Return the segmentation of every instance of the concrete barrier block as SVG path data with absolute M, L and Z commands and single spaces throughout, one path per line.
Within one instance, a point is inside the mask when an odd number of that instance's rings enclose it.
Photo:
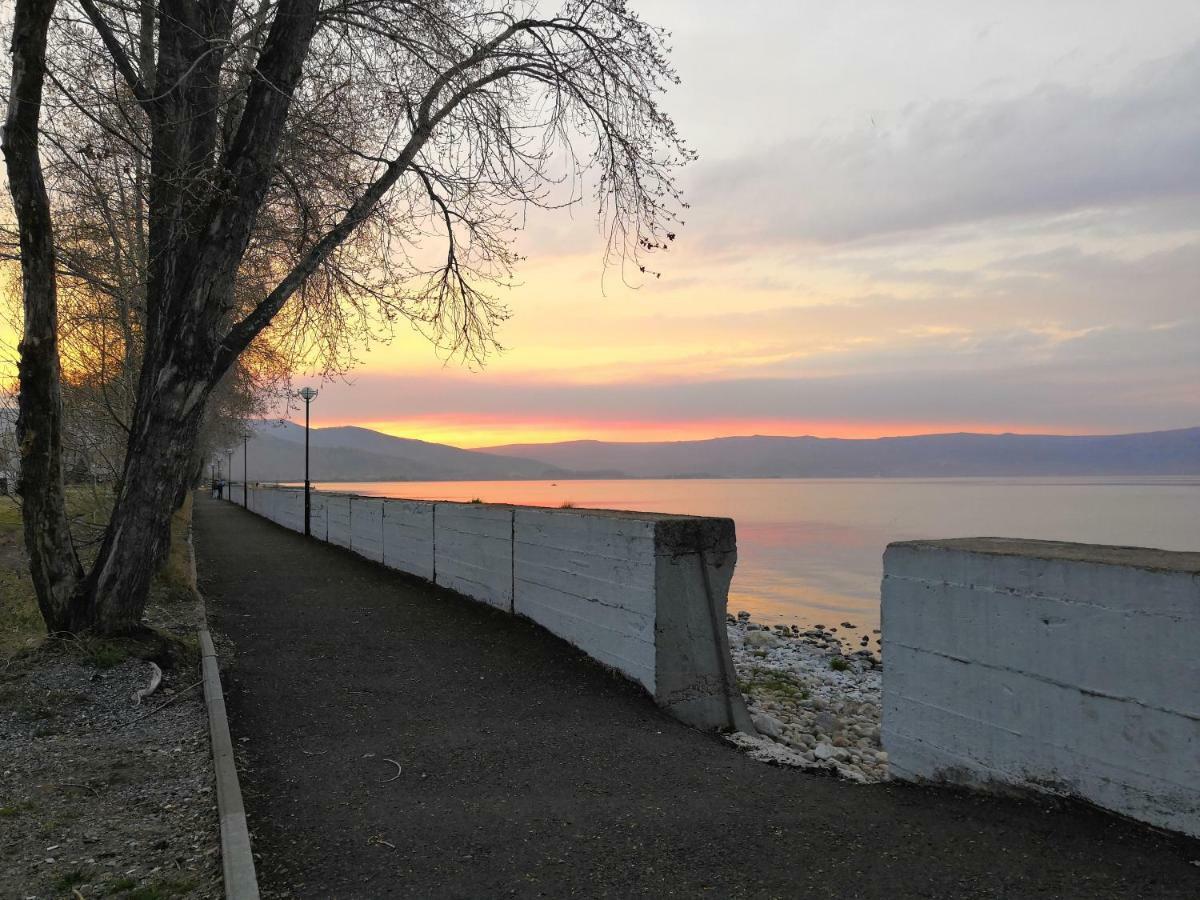
M 352 497 L 351 502 L 351 549 L 357 554 L 378 563 L 383 561 L 383 512 L 384 500 L 375 498 Z
M 349 549 L 352 545 L 352 517 L 351 496 L 342 494 L 326 494 L 327 539 L 329 543 Z
M 262 514 L 271 521 L 278 523 L 279 515 L 280 492 L 276 490 L 264 492 L 262 496 Z
M 519 612 L 644 687 L 659 705 L 687 723 L 700 728 L 754 731 L 737 686 L 725 630 L 726 600 L 736 558 L 733 522 L 726 520 L 613 511 L 555 509 L 380 499 L 312 492 L 312 535 L 509 612 Z M 251 508 L 273 521 L 303 531 L 303 491 L 271 488 L 251 490 Z
M 654 521 L 585 510 L 550 510 L 519 508 L 515 510 L 513 535 L 514 611 L 534 621 L 655 692 L 655 590 Z
M 1200 680 L 1194 649 L 1200 642 L 1200 554 L 1000 539 L 895 543 L 885 553 L 883 589 L 883 739 L 895 777 L 944 780 L 984 786 L 1000 784 L 1079 797 L 1150 823 L 1200 836 L 1200 701 L 1194 687 Z
M 398 500 L 386 500 L 383 505 L 382 518 L 383 550 L 383 565 L 434 581 L 434 504 L 429 502 Z
M 317 491 L 310 491 L 310 524 L 311 536 L 322 541 L 328 541 L 328 519 L 327 496 Z
M 304 494 L 302 490 L 287 490 L 279 492 L 278 501 L 278 523 L 291 530 L 303 533 L 304 529 Z
M 436 583 L 501 609 L 512 611 L 512 544 L 513 508 L 504 506 L 477 504 L 438 503 L 434 514 Z
M 655 530 L 656 658 L 656 701 L 680 719 L 702 729 L 730 729 L 755 733 L 738 686 L 728 642 L 726 626 L 727 598 L 736 560 L 736 543 L 733 519 L 665 516 L 658 519 Z

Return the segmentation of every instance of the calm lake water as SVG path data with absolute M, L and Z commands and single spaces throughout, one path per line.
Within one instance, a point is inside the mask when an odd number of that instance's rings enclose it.
M 1200 477 L 1153 478 L 841 479 L 615 480 L 543 482 L 387 482 L 323 484 L 324 489 L 391 497 L 511 503 L 554 507 L 569 502 L 576 506 L 732 517 L 736 523 L 739 557 L 730 597 L 730 610 L 747 609 L 762 621 L 834 625 L 848 619 L 862 628 L 878 628 L 881 556 L 887 543 L 898 540 L 976 536 L 1002 536 L 1155 547 L 1173 550 L 1200 550 Z

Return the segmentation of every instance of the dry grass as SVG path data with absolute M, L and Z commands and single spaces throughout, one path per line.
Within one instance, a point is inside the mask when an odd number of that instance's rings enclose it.
M 12 497 L 0 497 L 0 663 L 18 654 L 34 650 L 45 640 L 46 634 L 25 559 L 20 507 Z M 187 537 L 191 516 L 191 495 L 173 519 L 171 550 L 152 587 L 147 613 L 151 624 L 172 623 L 173 636 L 187 644 L 195 641 L 190 612 L 178 608 L 185 603 L 189 609 L 195 604 Z M 81 487 L 68 489 L 68 510 L 72 518 L 81 556 L 86 564 L 96 552 L 108 514 L 111 496 L 106 488 Z M 115 651 L 106 641 L 84 641 L 80 648 L 102 666 Z

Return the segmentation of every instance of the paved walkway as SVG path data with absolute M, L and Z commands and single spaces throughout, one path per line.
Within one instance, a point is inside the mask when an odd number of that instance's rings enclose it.
M 233 734 L 244 764 L 243 783 L 264 895 L 313 898 L 450 897 L 987 897 L 1190 898 L 1200 897 L 1200 843 L 1162 835 L 1085 808 L 1006 800 L 899 784 L 858 786 L 752 762 L 720 741 L 667 719 L 643 694 L 531 623 L 503 614 L 280 528 L 228 504 L 197 502 L 195 528 L 200 580 L 213 623 L 236 647 L 226 686 Z

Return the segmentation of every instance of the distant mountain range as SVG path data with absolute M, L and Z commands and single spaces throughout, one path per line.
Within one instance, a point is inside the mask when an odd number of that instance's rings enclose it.
M 310 473 L 313 481 L 533 480 L 567 477 L 568 473 L 551 464 L 462 449 L 440 444 L 390 436 L 369 429 L 349 426 L 312 429 L 310 435 Z M 302 481 L 304 477 L 304 428 L 291 422 L 261 421 L 254 424 L 249 446 L 249 476 L 252 481 Z M 233 477 L 240 480 L 243 470 L 242 446 L 235 445 Z
M 1130 475 L 1167 475 L 1200 474 L 1200 427 L 1180 430 L 1108 436 L 985 435 L 964 433 L 871 439 L 751 436 L 692 441 L 649 443 L 620 443 L 581 441 L 547 444 L 518 444 L 485 448 L 485 452 L 526 458 L 571 470 L 608 470 L 630 477 L 890 477 Z
M 952 434 L 872 439 L 752 436 L 693 441 L 641 443 L 583 441 L 543 444 L 518 444 L 469 450 L 418 440 L 394 437 L 360 427 L 312 428 L 310 470 L 314 481 L 534 480 L 579 478 L 894 477 L 1200 475 L 1200 428 L 1110 436 L 1079 436 Z M 303 427 L 290 422 L 257 422 L 249 446 L 251 481 L 301 481 L 304 470 Z M 243 470 L 240 446 L 234 456 L 233 477 L 240 478 Z

